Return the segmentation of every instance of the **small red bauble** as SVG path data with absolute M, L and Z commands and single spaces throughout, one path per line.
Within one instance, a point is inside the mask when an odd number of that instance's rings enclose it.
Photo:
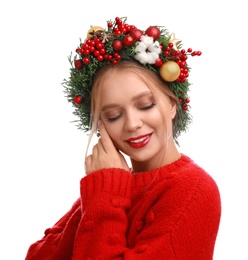
M 155 62 L 155 66 L 160 67 L 163 63 L 162 59 L 160 58 L 158 58 Z
M 124 38 L 124 44 L 127 46 L 131 46 L 134 42 L 134 38 L 130 35 L 126 35 Z
M 75 59 L 74 64 L 75 68 L 79 70 L 80 69 L 82 69 L 83 65 L 83 61 L 80 59 L 76 60 Z
M 74 97 L 74 103 L 79 104 L 81 104 L 82 100 L 82 97 L 77 95 L 77 96 Z
M 114 50 L 117 51 L 121 50 L 123 46 L 122 41 L 120 40 L 115 40 L 112 45 Z
M 140 40 L 140 39 L 143 34 L 143 32 L 139 29 L 134 29 L 130 31 L 130 35 L 133 37 L 134 41 L 136 41 Z
M 151 26 L 146 29 L 145 34 L 153 38 L 154 40 L 154 41 L 158 39 L 159 38 L 161 34 L 159 28 L 155 26 Z

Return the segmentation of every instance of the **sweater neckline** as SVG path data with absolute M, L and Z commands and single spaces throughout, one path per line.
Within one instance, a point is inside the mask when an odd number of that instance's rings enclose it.
M 176 175 L 177 174 L 179 169 L 192 161 L 189 157 L 184 154 L 181 154 L 180 158 L 173 162 L 169 164 L 144 172 L 133 173 L 133 178 L 135 187 L 136 186 L 144 186 L 148 185 L 152 182 L 156 182 L 162 179 L 169 179 Z

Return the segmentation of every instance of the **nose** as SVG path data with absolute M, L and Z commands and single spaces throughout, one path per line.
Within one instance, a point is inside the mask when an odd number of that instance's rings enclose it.
M 136 112 L 136 114 L 133 110 L 131 111 L 126 113 L 125 120 L 125 131 L 130 132 L 136 131 L 138 129 L 142 127 L 143 123 L 143 122 L 142 118 L 139 113 Z

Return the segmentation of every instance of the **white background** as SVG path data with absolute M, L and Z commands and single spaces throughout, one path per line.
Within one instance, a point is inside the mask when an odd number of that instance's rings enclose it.
M 68 76 L 70 65 L 66 57 L 78 46 L 80 36 L 83 40 L 91 25 L 99 25 L 106 28 L 106 21 L 117 17 L 128 16 L 127 22 L 145 30 L 149 25 L 165 25 L 171 32 L 175 32 L 176 38 L 182 39 L 184 47 L 202 51 L 203 56 L 191 58 L 189 62 L 192 68 L 190 79 L 192 83 L 190 95 L 194 121 L 189 130 L 180 140 L 180 150 L 192 158 L 212 175 L 219 187 L 222 199 L 222 217 L 213 260 L 248 260 L 247 242 L 248 224 L 247 202 L 248 194 L 246 176 L 248 172 L 246 165 L 247 155 L 247 85 L 247 16 L 245 2 L 241 0 L 223 1 L 210 0 L 202 1 L 193 0 L 161 1 L 152 1 L 148 2 L 128 0 L 124 1 L 51 1 L 12 0 L 0 2 L 0 153 L 0 240 L 0 259 L 9 260 L 24 260 L 29 245 L 42 237 L 45 229 L 51 226 L 68 210 L 79 195 L 79 180 L 84 174 L 84 155 L 87 139 L 86 135 L 75 127 L 70 121 L 74 119 L 71 107 L 64 96 L 63 89 L 60 83 Z

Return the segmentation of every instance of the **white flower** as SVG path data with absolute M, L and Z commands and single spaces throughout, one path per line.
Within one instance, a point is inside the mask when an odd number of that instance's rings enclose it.
M 159 42 L 157 41 L 154 42 L 153 38 L 146 35 L 142 35 L 139 42 L 136 47 L 135 50 L 135 54 L 134 58 L 143 64 L 149 63 L 150 64 L 154 64 L 155 62 L 159 57 L 159 55 L 161 51 Z

